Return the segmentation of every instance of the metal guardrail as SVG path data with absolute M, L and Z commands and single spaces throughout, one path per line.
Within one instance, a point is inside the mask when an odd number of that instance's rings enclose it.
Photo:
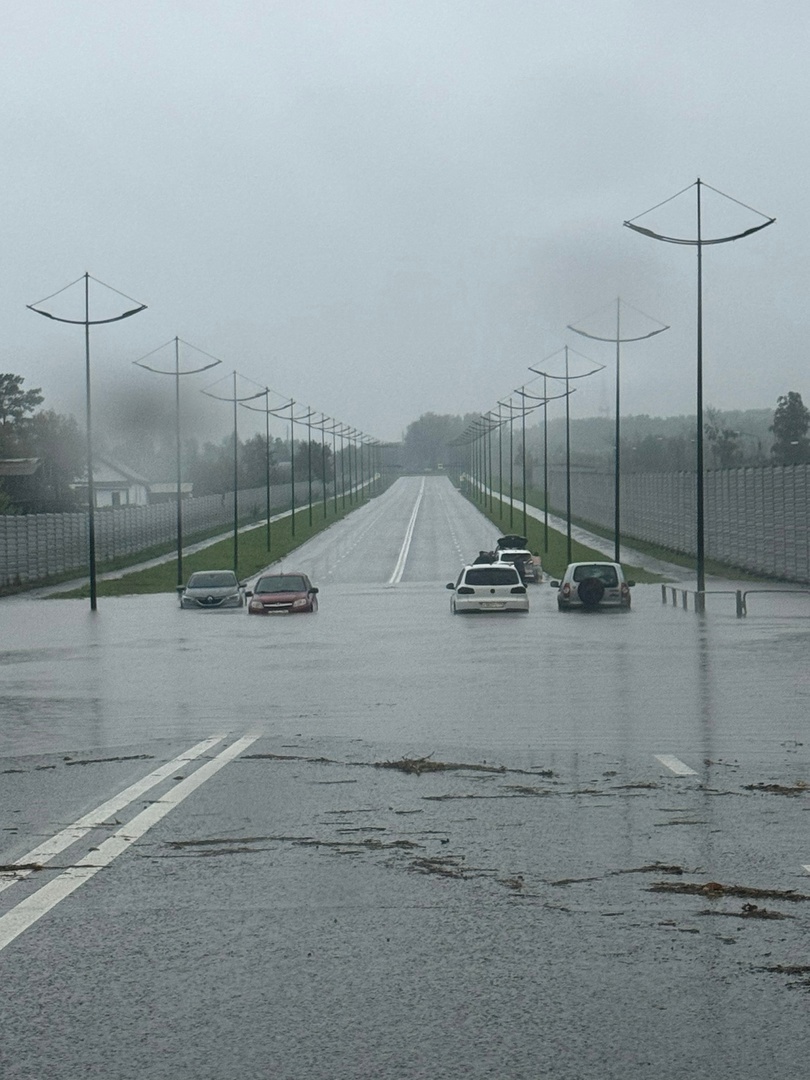
M 810 596 L 810 590 L 802 589 L 760 589 L 738 590 L 708 590 L 700 591 L 687 589 L 677 586 L 662 584 L 662 603 L 667 604 L 667 591 L 671 596 L 671 602 L 673 606 L 678 606 L 678 598 L 680 594 L 681 606 L 688 611 L 688 597 L 693 596 L 693 609 L 698 613 L 705 613 L 705 596 L 710 595 L 733 595 L 735 598 L 737 618 L 744 618 L 747 614 L 747 596 L 756 594 L 801 595 Z

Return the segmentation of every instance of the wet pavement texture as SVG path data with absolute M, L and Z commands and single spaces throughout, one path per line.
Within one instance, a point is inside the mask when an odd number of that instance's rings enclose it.
M 558 613 L 552 589 L 533 587 L 529 615 L 451 616 L 445 584 L 496 532 L 444 479 L 407 478 L 286 560 L 320 585 L 321 612 L 295 619 L 180 611 L 173 596 L 101 599 L 95 616 L 84 601 L 13 599 L 0 603 L 0 863 L 6 867 L 204 738 L 222 737 L 194 761 L 182 762 L 36 870 L 0 870 L 0 1071 L 4 1077 L 365 1077 L 663 1078 L 801 1075 L 808 1050 L 810 860 L 807 744 L 809 607 L 802 596 L 761 597 L 747 619 L 737 620 L 731 598 L 715 597 L 704 617 L 661 603 L 660 586 L 637 586 L 632 613 Z M 246 733 L 253 741 L 92 877 L 3 946 L 3 923 L 77 866 L 183 790 L 185 781 Z M 400 559 L 418 500 L 412 543 Z

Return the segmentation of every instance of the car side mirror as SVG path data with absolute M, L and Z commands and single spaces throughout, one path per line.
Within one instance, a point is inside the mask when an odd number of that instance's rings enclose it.
M 317 594 L 319 591 L 318 587 L 312 587 L 309 592 L 313 595 Z
M 560 582 L 556 580 L 553 580 L 549 583 L 551 588 L 559 588 L 560 586 Z
M 636 582 L 632 580 L 629 580 L 625 583 L 630 587 L 634 587 L 636 583 Z
M 254 595 L 253 591 L 246 590 L 245 595 L 246 598 L 250 598 Z
M 446 589 L 450 590 L 454 590 L 456 585 L 452 582 L 448 582 L 446 586 Z
M 185 585 L 175 585 L 175 590 L 178 594 L 182 594 L 185 590 Z

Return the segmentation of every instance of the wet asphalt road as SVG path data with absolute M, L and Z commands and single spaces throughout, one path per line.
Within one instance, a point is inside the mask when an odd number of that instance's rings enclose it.
M 95 617 L 82 601 L 12 599 L 0 602 L 0 863 L 29 862 L 43 869 L 0 875 L 0 1075 L 11 1078 L 403 1077 L 603 1078 L 803 1076 L 808 1050 L 810 843 L 807 826 L 808 598 L 753 597 L 748 619 L 736 620 L 732 597 L 713 597 L 705 618 L 662 604 L 659 586 L 637 586 L 632 614 L 558 614 L 550 588 L 533 588 L 530 614 L 452 618 L 444 586 L 465 559 L 492 545 L 495 530 L 441 478 L 408 478 L 311 542 L 286 564 L 307 571 L 321 588 L 319 615 L 286 620 L 179 611 L 172 596 L 101 600 Z M 451 768 L 414 774 L 382 765 L 426 756 Z M 126 791 L 169 763 L 151 784 Z M 51 838 L 73 826 L 59 851 Z

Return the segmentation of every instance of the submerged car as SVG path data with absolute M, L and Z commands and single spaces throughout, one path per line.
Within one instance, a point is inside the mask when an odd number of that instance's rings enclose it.
M 261 575 L 253 590 L 246 593 L 248 600 L 248 614 L 275 614 L 312 613 L 318 610 L 318 588 L 314 587 L 305 573 L 281 573 Z
M 190 576 L 186 585 L 177 587 L 181 609 L 198 608 L 208 609 L 241 608 L 244 604 L 244 593 L 242 585 L 233 570 L 211 570 L 195 572 Z
M 626 580 L 621 565 L 613 562 L 584 562 L 569 564 L 561 581 L 552 581 L 550 586 L 558 588 L 557 600 L 558 610 L 563 611 L 574 608 L 595 609 L 603 607 L 613 607 L 629 609 L 631 605 L 630 589 L 636 582 Z
M 528 538 L 515 534 L 509 534 L 499 538 L 494 556 L 498 561 L 511 563 L 515 565 L 524 583 L 536 583 L 542 580 L 542 571 L 539 556 L 532 553 L 526 546 Z
M 510 563 L 496 562 L 489 564 L 476 564 L 463 567 L 456 582 L 449 582 L 446 587 L 453 592 L 450 603 L 452 614 L 489 611 L 508 611 L 529 612 L 529 601 L 525 586 L 516 567 Z

